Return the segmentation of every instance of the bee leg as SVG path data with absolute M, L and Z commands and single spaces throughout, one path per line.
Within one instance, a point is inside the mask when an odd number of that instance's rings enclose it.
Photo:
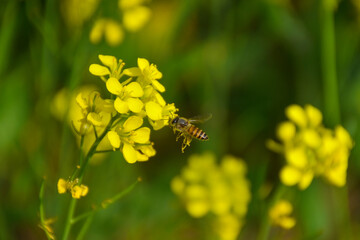
M 188 146 L 190 146 L 190 142 L 192 141 L 192 137 L 184 136 L 184 139 L 182 145 L 182 151 L 184 154 L 184 149 Z
M 176 138 L 176 141 L 178 141 L 183 134 L 184 133 L 180 132 L 179 133 Z

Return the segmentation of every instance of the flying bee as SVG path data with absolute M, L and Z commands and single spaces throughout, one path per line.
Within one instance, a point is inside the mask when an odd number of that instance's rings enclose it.
M 194 125 L 192 124 L 200 123 L 204 122 L 210 119 L 213 116 L 210 114 L 206 116 L 199 116 L 187 119 L 182 117 L 177 116 L 174 118 L 170 120 L 170 126 L 174 128 L 173 129 L 174 133 L 178 131 L 179 132 L 176 141 L 178 141 L 180 137 L 183 137 L 182 150 L 184 153 L 184 149 L 188 146 L 190 146 L 190 142 L 191 142 L 193 138 L 195 138 L 199 140 L 206 141 L 209 139 L 206 133 L 205 132 Z

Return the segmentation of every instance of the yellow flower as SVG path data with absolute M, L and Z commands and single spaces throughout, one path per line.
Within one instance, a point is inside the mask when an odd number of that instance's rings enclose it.
M 79 199 L 81 197 L 86 196 L 89 190 L 88 191 L 88 187 L 82 184 L 80 185 L 78 185 L 79 180 L 78 179 L 72 180 L 74 181 L 67 180 L 67 181 L 61 178 L 58 181 L 58 182 L 57 186 L 59 194 L 64 194 L 62 193 L 70 192 L 73 198 Z
M 188 164 L 182 171 L 180 175 L 173 178 L 171 185 L 172 191 L 183 200 L 186 210 L 192 217 L 201 218 L 209 213 L 213 213 L 214 220 L 215 224 L 214 229 L 216 234 L 222 239 L 235 239 L 240 231 L 244 217 L 247 211 L 247 207 L 251 197 L 249 183 L 245 178 L 246 170 L 246 164 L 240 159 L 229 155 L 224 157 L 221 162 L 220 166 L 216 164 L 216 159 L 214 154 L 208 152 L 201 155 L 192 155 L 189 157 Z
M 144 0 L 119 0 L 118 3 L 119 9 L 123 11 L 123 21 L 124 27 L 128 30 L 132 32 L 135 32 L 141 29 L 149 20 L 151 16 L 151 12 L 149 8 L 141 5 L 142 4 L 144 3 Z
M 150 141 L 149 142 L 151 130 L 147 127 L 141 127 L 143 123 L 143 119 L 138 116 L 131 116 L 124 122 L 112 130 L 108 132 L 107 136 L 113 148 L 117 149 L 122 147 L 122 151 L 125 159 L 128 163 L 134 163 L 137 161 L 146 161 L 150 157 L 155 155 L 155 152 Z
M 155 102 L 151 101 L 146 103 L 145 108 L 146 113 L 149 119 L 149 121 L 152 126 L 154 130 L 158 130 L 165 126 L 169 125 L 169 120 L 175 117 L 178 110 L 175 106 L 174 104 L 168 104 L 164 106 L 162 106 Z
M 88 191 L 88 187 L 84 185 L 80 184 L 82 185 L 76 185 L 70 190 L 73 198 L 78 199 L 81 197 L 83 197 L 87 195 Z
M 139 99 L 143 94 L 143 90 L 138 82 L 133 82 L 123 87 L 120 83 L 116 78 L 111 77 L 107 80 L 106 85 L 108 91 L 115 95 L 117 95 L 117 97 L 114 102 L 114 107 L 118 113 L 124 114 L 129 112 L 129 110 L 135 113 L 139 113 L 142 110 L 143 106 L 143 102 Z
M 65 180 L 61 178 L 58 181 L 57 187 L 58 189 L 59 194 L 61 194 L 66 193 L 66 192 L 68 188 L 68 182 Z
M 281 200 L 275 204 L 269 211 L 269 216 L 273 224 L 281 227 L 285 229 L 290 229 L 294 227 L 296 223 L 296 220 L 292 217 L 288 216 L 292 214 L 293 208 L 291 204 L 291 203 L 285 200 Z
M 221 240 L 236 240 L 241 228 L 243 224 L 242 223 L 236 215 L 230 214 L 224 214 L 226 215 L 219 216 L 214 222 L 214 227 L 215 231 Z
M 110 19 L 106 19 L 102 18 L 97 20 L 94 25 L 90 32 L 90 37 L 89 35 L 90 41 L 94 44 L 98 44 L 101 40 L 103 36 L 104 35 L 107 42 L 110 46 L 116 46 L 120 44 L 123 40 L 124 36 L 124 33 L 121 25 L 115 21 Z
M 165 91 L 165 87 L 161 84 L 159 83 L 158 79 L 162 79 L 162 73 L 157 69 L 156 65 L 152 64 L 150 65 L 149 61 L 143 58 L 138 58 L 138 67 L 129 68 L 124 70 L 124 74 L 133 77 L 138 77 L 137 81 L 144 87 L 150 84 L 158 91 L 160 92 L 164 92 Z
M 277 136 L 281 141 L 281 145 L 272 141 L 267 145 L 275 151 L 283 154 L 287 164 L 280 170 L 280 179 L 286 185 L 290 186 L 297 185 L 301 189 L 306 189 L 311 183 L 314 177 L 319 176 L 323 176 L 332 184 L 338 186 L 344 186 L 346 183 L 346 173 L 350 151 L 353 146 L 353 143 L 349 134 L 343 127 L 337 126 L 334 131 L 323 127 L 321 123 L 322 119 L 322 113 L 316 108 L 310 105 L 306 105 L 304 109 L 297 105 L 292 105 L 287 108 L 285 112 L 290 121 L 285 122 L 280 124 L 277 130 Z
M 64 0 L 60 2 L 61 6 L 61 12 L 65 21 L 69 27 L 74 28 L 80 28 L 94 13 L 97 8 L 99 1 L 100 0 Z
M 139 7 L 129 9 L 124 12 L 123 19 L 123 23 L 126 29 L 132 32 L 135 32 L 140 30 L 149 20 L 151 16 L 151 12 L 149 8 L 142 6 L 137 6 Z
M 80 108 L 82 113 L 82 117 L 79 120 L 73 119 L 73 123 L 76 128 L 78 126 L 77 121 L 80 125 L 77 131 L 81 134 L 85 134 L 92 130 L 91 126 L 101 127 L 105 127 L 110 120 L 110 115 L 113 111 L 113 102 L 110 100 L 105 99 L 105 100 L 101 98 L 99 93 L 95 91 L 88 93 L 80 92 L 76 97 L 76 102 Z

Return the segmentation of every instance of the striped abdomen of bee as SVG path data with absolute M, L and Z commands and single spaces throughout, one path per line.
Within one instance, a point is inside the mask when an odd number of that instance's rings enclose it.
M 195 138 L 197 138 L 197 139 L 205 141 L 208 140 L 208 136 L 207 135 L 204 131 L 193 125 L 191 125 L 187 130 L 188 134 Z

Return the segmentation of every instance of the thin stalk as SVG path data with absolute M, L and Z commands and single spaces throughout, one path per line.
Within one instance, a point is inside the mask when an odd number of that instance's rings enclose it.
M 269 209 L 284 195 L 286 189 L 284 185 L 280 183 L 279 183 L 270 201 L 269 202 L 265 212 L 262 217 L 262 222 L 260 228 L 259 234 L 257 239 L 260 240 L 264 240 L 268 239 L 271 227 L 271 222 L 269 217 L 268 214 Z
M 325 114 L 325 118 L 331 126 L 340 123 L 340 111 L 338 91 L 338 87 L 336 67 L 335 35 L 334 24 L 334 20 L 333 15 L 335 7 L 330 5 L 329 0 L 322 0 L 320 9 L 321 9 L 320 15 L 321 21 L 321 59 L 323 79 L 324 95 Z
M 79 233 L 76 239 L 77 240 L 82 240 L 84 237 L 90 225 L 95 214 L 95 212 L 94 212 L 88 216 Z
M 65 240 L 67 240 L 71 229 L 71 223 L 74 213 L 76 205 L 77 199 L 73 198 L 72 197 L 70 203 L 67 217 L 64 231 L 62 239 Z
M 341 123 L 340 108 L 338 89 L 338 84 L 336 66 L 336 53 L 335 38 L 334 15 L 337 1 L 322 0 L 320 6 L 321 30 L 321 55 L 324 90 L 325 117 L 329 124 L 333 126 Z M 340 237 L 344 237 L 347 239 L 351 239 L 351 226 L 347 186 L 342 189 L 333 191 L 333 198 L 336 203 L 337 207 L 333 209 L 338 209 L 335 219 L 339 229 L 342 229 L 339 233 Z
M 96 151 L 96 149 L 101 141 L 106 135 L 108 131 L 111 127 L 113 122 L 113 119 L 111 119 L 107 126 L 101 135 L 95 141 L 91 147 L 84 160 L 80 160 L 81 162 L 78 178 L 79 179 L 78 183 L 81 184 L 85 171 L 86 168 L 89 161 L 93 155 Z M 73 198 L 72 197 L 70 204 L 65 226 L 63 237 L 62 240 L 67 240 L 68 237 L 71 229 L 73 218 L 74 213 L 77 199 Z M 83 137 L 81 138 L 80 149 L 80 159 L 84 158 L 83 157 L 83 151 L 82 147 L 83 143 Z

